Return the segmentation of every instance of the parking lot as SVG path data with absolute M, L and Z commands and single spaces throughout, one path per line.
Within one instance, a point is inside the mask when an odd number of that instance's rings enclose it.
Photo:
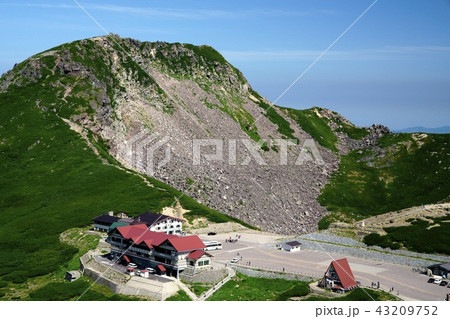
M 124 274 L 128 274 L 127 270 L 127 266 L 119 263 L 114 263 L 113 260 L 106 258 L 108 257 L 102 256 L 95 256 L 95 260 L 99 263 L 106 266 L 111 270 L 113 270 Z M 170 281 L 172 280 L 166 277 L 167 276 L 162 276 L 155 274 L 149 274 L 148 277 L 149 279 L 154 280 L 161 282 L 165 282 Z
M 383 263 L 350 256 L 345 256 L 318 251 L 308 250 L 302 250 L 294 253 L 278 250 L 275 244 L 282 238 L 278 235 L 252 232 L 218 234 L 213 236 L 201 235 L 201 239 L 205 241 L 217 240 L 222 242 L 223 250 L 210 251 L 216 264 L 227 264 L 234 258 L 239 258 L 237 265 L 254 268 L 271 270 L 318 278 L 322 277 L 328 266 L 333 259 L 347 258 L 357 281 L 360 281 L 363 286 L 371 287 L 372 283 L 380 283 L 380 288 L 387 291 L 393 290 L 393 294 L 405 300 L 438 301 L 443 300 L 450 291 L 450 288 L 427 282 L 430 277 L 413 271 L 411 267 L 388 263 Z M 240 236 L 236 242 L 232 243 L 224 241 L 230 238 L 234 239 Z

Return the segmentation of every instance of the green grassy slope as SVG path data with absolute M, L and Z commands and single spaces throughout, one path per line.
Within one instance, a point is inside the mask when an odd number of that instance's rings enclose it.
M 332 175 L 330 183 L 324 187 L 319 198 L 320 203 L 330 211 L 343 213 L 355 219 L 360 219 L 370 216 L 419 205 L 433 203 L 446 199 L 450 194 L 450 145 L 450 135 L 431 135 L 414 139 L 411 134 L 388 134 L 378 141 L 382 151 L 367 150 L 361 151 L 355 150 L 346 155 L 342 156 L 339 170 Z
M 80 136 L 69 128 L 60 116 L 67 118 L 89 108 L 89 103 L 78 103 L 77 98 L 88 101 L 95 98 L 96 91 L 88 86 L 85 79 L 66 75 L 54 74 L 49 70 L 54 66 L 55 60 L 42 57 L 43 65 L 35 82 L 20 74 L 27 72 L 27 61 L 17 67 L 17 73 L 22 86 L 11 85 L 6 93 L 0 93 L 0 212 L 2 219 L 0 226 L 0 276 L 7 275 L 6 280 L 20 282 L 28 278 L 50 273 L 65 265 L 78 250 L 59 241 L 59 234 L 67 229 L 90 224 L 93 217 L 108 211 L 125 211 L 132 215 L 148 211 L 159 211 L 165 206 L 171 205 L 176 197 L 180 197 L 180 203 L 186 209 L 192 210 L 185 216 L 189 219 L 201 216 L 215 222 L 239 221 L 199 204 L 176 190 L 151 178 L 146 179 L 156 187 L 149 187 L 142 178 L 110 165 L 103 164 Z M 57 83 L 73 83 L 76 92 L 66 97 L 67 103 L 60 98 L 64 88 Z M 105 81 L 113 85 L 105 75 Z M 101 150 L 103 155 L 107 156 L 106 150 Z M 96 56 L 90 55 L 93 62 Z
M 301 110 L 285 108 L 281 109 L 290 117 L 297 122 L 299 126 L 321 145 L 333 151 L 337 151 L 337 138 L 333 132 L 329 125 L 329 120 L 322 117 L 318 116 L 316 110 L 320 110 L 317 108 L 313 108 L 305 110 Z
M 396 297 L 383 291 L 379 290 L 374 290 L 366 288 L 358 288 L 343 296 L 339 297 L 332 298 L 313 296 L 302 299 L 305 301 L 394 301 L 398 300 Z
M 369 245 L 381 245 L 378 243 L 388 243 L 388 246 L 396 245 L 398 247 L 402 246 L 410 250 L 425 253 L 437 253 L 450 255 L 450 248 L 448 244 L 448 240 L 450 237 L 450 215 L 438 218 L 427 217 L 432 220 L 432 222 L 420 219 L 412 221 L 411 225 L 405 226 L 383 228 L 388 233 L 383 236 L 376 234 L 369 234 L 364 238 L 364 242 Z M 374 238 L 376 240 L 370 240 Z
M 293 297 L 297 297 L 306 296 L 309 292 L 308 282 L 304 282 L 282 279 L 271 279 L 246 276 L 238 272 L 234 278 L 223 285 L 220 289 L 207 299 L 209 301 L 267 301 L 286 301 Z

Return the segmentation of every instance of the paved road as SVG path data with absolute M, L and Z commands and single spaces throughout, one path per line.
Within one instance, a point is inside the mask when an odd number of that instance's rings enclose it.
M 225 238 L 235 238 L 235 234 L 219 234 L 215 236 L 200 236 L 204 240 L 220 240 L 223 244 L 223 250 L 211 252 L 216 262 L 228 262 L 235 257 L 243 257 L 237 264 L 245 265 L 249 262 L 252 267 L 282 271 L 289 273 L 297 273 L 318 278 L 322 277 L 332 259 L 347 258 L 357 281 L 361 281 L 362 285 L 370 287 L 372 282 L 379 282 L 382 289 L 388 291 L 393 287 L 395 295 L 399 291 L 399 297 L 405 300 L 438 301 L 444 300 L 446 294 L 450 292 L 450 288 L 426 283 L 429 277 L 412 271 L 410 267 L 400 265 L 367 260 L 350 256 L 345 256 L 324 252 L 308 250 L 293 253 L 277 250 L 275 247 L 276 235 L 262 235 L 240 233 L 241 239 L 234 243 L 226 243 Z

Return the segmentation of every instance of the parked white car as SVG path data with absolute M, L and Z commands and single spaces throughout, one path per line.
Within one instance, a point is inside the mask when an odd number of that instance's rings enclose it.
M 234 257 L 236 258 L 231 259 L 230 263 L 231 262 L 232 263 L 236 263 L 241 259 Z
M 155 273 L 155 269 L 154 269 L 150 267 L 146 267 L 148 268 L 144 268 L 151 274 L 154 274 Z
M 137 268 L 137 265 L 134 263 L 130 263 L 126 266 L 129 268 Z
M 440 279 L 435 279 L 434 282 L 435 284 L 439 284 L 443 281 Z

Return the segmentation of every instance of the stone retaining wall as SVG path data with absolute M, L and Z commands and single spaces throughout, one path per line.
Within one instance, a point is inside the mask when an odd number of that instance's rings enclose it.
M 92 252 L 88 252 L 80 258 L 81 269 L 84 275 L 91 277 L 94 281 L 96 283 L 104 285 L 110 288 L 113 292 L 128 295 L 149 297 L 156 300 L 163 300 L 175 294 L 179 290 L 175 281 L 167 279 L 165 280 L 155 280 L 138 277 L 131 277 L 128 275 L 120 273 L 97 262 L 93 257 Z
M 184 282 L 193 283 L 211 283 L 215 284 L 219 282 L 224 279 L 227 275 L 228 273 L 226 269 L 220 269 L 216 270 L 213 270 L 196 274 L 192 276 L 185 275 L 184 273 L 180 274 L 180 279 L 184 281 Z

